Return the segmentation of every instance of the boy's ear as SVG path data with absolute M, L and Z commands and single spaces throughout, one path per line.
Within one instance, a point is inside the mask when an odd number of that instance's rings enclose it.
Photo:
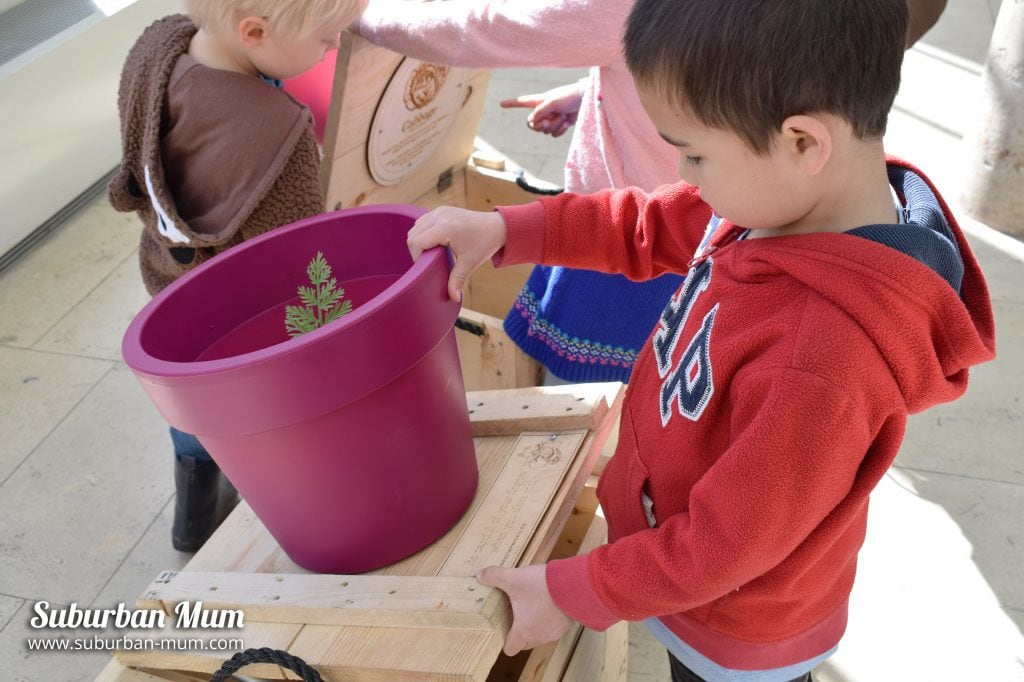
M 811 115 L 793 115 L 784 120 L 781 129 L 781 144 L 802 171 L 810 175 L 815 175 L 821 172 L 831 156 L 833 149 L 832 133 L 830 127 L 819 117 Z
M 267 21 L 265 18 L 256 16 L 249 16 L 242 19 L 238 25 L 239 37 L 243 45 L 247 48 L 252 49 L 260 46 L 265 38 Z

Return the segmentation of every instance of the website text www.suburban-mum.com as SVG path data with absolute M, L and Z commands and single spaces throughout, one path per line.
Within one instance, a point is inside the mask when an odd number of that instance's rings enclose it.
M 244 640 L 237 638 L 162 638 L 116 637 L 105 638 L 94 635 L 90 637 L 53 637 L 27 638 L 26 644 L 29 651 L 49 651 L 53 652 L 74 651 L 159 651 L 163 652 L 192 651 L 236 651 L 244 648 Z
M 208 636 L 168 636 L 167 614 L 158 610 L 138 610 L 126 608 L 123 603 L 112 609 L 83 609 L 73 602 L 69 608 L 51 608 L 47 601 L 38 601 L 33 607 L 34 616 L 28 621 L 31 629 L 48 633 L 26 638 L 26 648 L 31 652 L 125 651 L 196 652 L 236 651 L 246 648 L 242 638 L 209 636 L 211 630 L 222 630 L 220 634 L 227 635 L 223 630 L 239 630 L 244 627 L 244 614 L 239 610 L 204 609 L 202 602 L 180 602 L 174 609 L 173 631 L 178 635 L 185 631 L 205 630 Z M 81 630 L 107 630 L 111 628 L 135 631 L 118 635 L 82 633 Z M 58 631 L 77 630 L 72 634 Z

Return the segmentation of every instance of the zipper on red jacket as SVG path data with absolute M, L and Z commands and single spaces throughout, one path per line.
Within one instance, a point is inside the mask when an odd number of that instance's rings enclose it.
M 732 226 L 729 230 L 725 232 L 717 242 L 713 242 L 709 244 L 697 255 L 688 262 L 688 269 L 691 269 L 701 264 L 712 255 L 739 240 L 740 237 L 746 230 L 737 226 Z
M 705 261 L 709 257 L 718 250 L 717 246 L 712 244 L 703 249 L 700 255 L 693 258 L 688 262 L 688 269 L 693 269 Z

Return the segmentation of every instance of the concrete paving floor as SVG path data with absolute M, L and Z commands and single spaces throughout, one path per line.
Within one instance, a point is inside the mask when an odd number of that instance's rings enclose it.
M 100 197 L 0 278 L 0 680 L 92 680 L 109 657 L 104 653 L 29 654 L 25 640 L 36 633 L 28 625 L 36 601 L 103 608 L 134 600 L 160 570 L 182 567 L 190 556 L 171 550 L 168 536 L 174 495 L 166 427 L 119 358 L 120 334 L 147 298 L 139 280 L 136 249 L 138 228 L 135 217 L 115 214 Z M 995 303 L 999 359 L 974 371 L 966 397 L 913 418 L 898 461 L 873 496 L 873 511 L 854 595 L 849 629 L 837 655 L 815 673 L 824 682 L 1024 680 L 1024 448 L 1024 245 L 965 218 L 964 226 L 989 281 Z M 888 149 L 923 166 L 954 205 L 965 168 L 961 139 L 977 117 L 971 110 L 998 0 L 952 0 L 940 24 L 907 57 L 903 87 L 891 119 Z M 498 100 L 575 80 L 580 71 L 532 70 L 495 71 L 480 135 L 538 177 L 559 184 L 568 136 L 555 141 L 525 129 L 523 110 L 500 111 Z M 668 680 L 664 649 L 639 626 L 631 628 L 630 682 Z

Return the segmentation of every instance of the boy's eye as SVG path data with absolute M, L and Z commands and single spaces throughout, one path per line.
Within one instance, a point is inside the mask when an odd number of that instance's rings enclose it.
M 686 163 L 693 166 L 697 166 L 701 164 L 702 157 L 696 156 L 683 156 Z

